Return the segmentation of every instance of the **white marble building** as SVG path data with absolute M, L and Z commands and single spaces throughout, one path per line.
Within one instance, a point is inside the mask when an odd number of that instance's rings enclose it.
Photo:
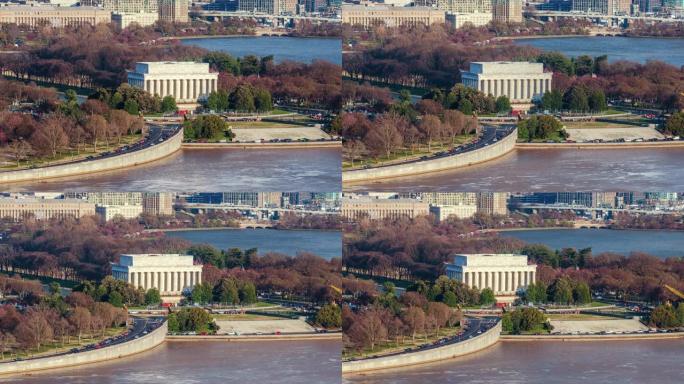
M 455 255 L 454 262 L 446 265 L 446 273 L 448 277 L 462 282 L 471 288 L 476 287 L 480 289 L 490 288 L 497 297 L 514 296 L 518 290 L 523 289 L 536 280 L 536 265 L 528 263 L 528 256 L 515 254 L 466 254 L 462 255 Z
M 117 279 L 125 281 L 137 287 L 141 287 L 146 290 L 157 287 L 165 301 L 178 301 L 185 289 L 191 289 L 202 282 L 202 265 L 195 265 L 191 255 L 171 254 L 126 254 L 120 256 L 119 263 L 112 263 L 112 276 Z
M 173 96 L 179 105 L 188 104 L 196 105 L 198 101 L 204 99 L 213 91 L 217 91 L 218 73 L 210 72 L 208 63 L 186 62 L 137 62 L 134 71 L 128 71 L 128 83 L 132 86 L 143 89 L 151 94 L 155 94 L 161 97 Z
M 540 97 L 547 91 L 551 91 L 552 81 L 552 72 L 544 72 L 543 63 L 515 62 L 471 62 L 470 71 L 461 71 L 461 81 L 464 85 L 478 90 L 486 94 L 490 94 L 496 97 L 506 95 L 513 105 L 530 105 L 532 101 Z

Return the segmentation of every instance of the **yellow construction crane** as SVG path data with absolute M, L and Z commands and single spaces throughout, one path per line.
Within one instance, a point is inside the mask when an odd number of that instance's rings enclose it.
M 666 284 L 665 283 L 664 287 L 673 294 L 679 298 L 683 300 L 684 300 L 684 293 Z
M 336 286 L 332 285 L 330 285 L 331 290 L 332 289 L 339 294 L 342 295 L 343 291 L 343 290 Z

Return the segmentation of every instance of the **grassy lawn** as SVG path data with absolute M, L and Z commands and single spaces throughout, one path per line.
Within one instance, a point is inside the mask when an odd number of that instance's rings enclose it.
M 474 135 L 461 135 L 455 137 L 453 142 L 446 142 L 432 141 L 429 152 L 427 146 L 422 146 L 412 150 L 409 148 L 402 148 L 391 153 L 389 157 L 383 156 L 379 158 L 367 158 L 354 161 L 354 169 L 368 166 L 372 167 L 397 163 L 418 159 L 424 156 L 429 156 L 441 151 L 444 151 L 471 141 L 477 136 Z M 344 160 L 342 164 L 344 169 L 352 169 L 350 161 Z
M 40 158 L 36 157 L 22 161 L 18 168 L 15 161 L 10 160 L 10 154 L 6 148 L 0 150 L 0 158 L 4 158 L 9 164 L 0 165 L 0 170 L 14 170 L 45 166 L 76 161 L 84 159 L 88 156 L 94 156 L 104 152 L 110 151 L 122 146 L 134 143 L 142 139 L 142 134 L 135 134 L 122 137 L 120 143 L 111 143 L 107 146 L 102 143 L 98 143 L 97 151 L 94 151 L 92 145 L 87 144 L 79 153 L 74 149 L 70 149 L 65 152 L 58 153 L 55 158 L 49 157 L 44 157 Z
M 125 332 L 127 328 L 123 327 L 116 328 L 109 328 L 105 330 L 105 337 L 98 336 L 94 337 L 82 337 L 80 343 L 77 337 L 71 337 L 70 341 L 63 344 L 55 341 L 41 346 L 39 349 L 28 352 L 22 352 L 10 355 L 5 353 L 5 359 L 0 361 L 12 360 L 18 357 L 23 359 L 49 355 L 67 351 L 73 348 L 81 347 L 90 344 L 97 343 L 108 338 Z
M 363 358 L 371 356 L 390 354 L 403 351 L 408 348 L 414 348 L 427 343 L 432 343 L 443 338 L 455 335 L 460 331 L 460 327 L 455 327 L 451 328 L 440 329 L 439 335 L 431 335 L 426 338 L 425 335 L 417 335 L 414 342 L 409 336 L 402 341 L 397 342 L 395 341 L 389 341 L 383 344 L 376 346 L 373 350 L 367 349 L 359 352 L 355 351 L 347 351 L 343 352 L 343 358 L 347 359 L 352 358 Z
M 38 276 L 30 274 L 14 272 L 8 272 L 2 271 L 0 274 L 7 276 L 19 275 L 23 278 L 29 280 L 37 280 L 44 284 L 50 284 L 56 282 L 63 288 L 72 288 L 78 285 L 80 283 L 75 281 L 65 280 L 42 276 Z

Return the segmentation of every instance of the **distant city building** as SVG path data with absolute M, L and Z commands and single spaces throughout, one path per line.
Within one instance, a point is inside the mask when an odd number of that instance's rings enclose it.
M 440 205 L 430 206 L 429 210 L 435 217 L 438 222 L 442 222 L 450 217 L 453 217 L 461 219 L 473 217 L 477 212 L 477 205 L 473 204 L 468 205 Z
M 172 23 L 189 23 L 189 0 L 159 0 L 159 14 L 159 20 Z
M 158 20 L 159 17 L 157 13 L 148 13 L 144 12 L 136 13 L 125 13 L 113 12 L 111 16 L 111 20 L 113 24 L 117 26 L 117 28 L 122 29 L 126 28 L 133 24 L 137 24 L 137 25 L 142 27 L 154 25 Z
M 608 15 L 630 15 L 632 0 L 572 0 L 572 11 L 594 13 Z
M 134 71 L 128 71 L 128 83 L 132 86 L 143 89 L 153 95 L 159 95 L 160 97 L 173 96 L 179 106 L 193 107 L 197 105 L 198 101 L 207 97 L 210 92 L 217 91 L 218 73 L 209 72 L 209 63 L 183 62 L 137 62 Z
M 471 192 L 428 192 L 424 193 L 419 193 L 418 196 L 421 200 L 432 205 L 477 205 L 477 193 Z
M 267 207 L 281 207 L 283 194 L 280 192 L 227 192 L 223 194 L 223 204 L 236 205 L 243 205 L 262 208 Z
M 143 194 L 142 201 L 143 213 L 155 215 L 170 216 L 174 214 L 173 206 L 174 198 L 173 193 L 163 192 L 145 192 Z
M 347 24 L 368 27 L 379 25 L 385 25 L 389 27 L 441 24 L 445 24 L 445 12 L 441 10 L 429 7 L 398 7 L 383 5 L 350 5 L 344 4 L 342 7 L 342 21 Z
M 107 222 L 115 218 L 132 219 L 139 217 L 142 213 L 143 209 L 142 205 L 97 205 L 95 209 L 96 213 Z
M 296 12 L 297 2 L 293 0 L 238 0 L 237 10 L 239 11 L 257 13 L 274 15 L 287 14 L 295 14 Z
M 544 71 L 542 63 L 516 62 L 471 62 L 470 71 L 461 71 L 461 81 L 464 85 L 478 90 L 486 94 L 490 94 L 496 97 L 507 96 L 511 103 L 515 107 L 523 109 L 530 107 L 533 100 L 540 98 L 544 92 L 551 90 L 553 73 Z
M 446 17 L 446 23 L 458 29 L 466 25 L 476 26 L 484 26 L 488 24 L 493 20 L 491 12 L 484 13 L 476 12 L 472 13 L 447 13 L 445 17 Z
M 118 263 L 112 263 L 112 276 L 116 279 L 121 280 L 146 290 L 157 288 L 165 302 L 176 302 L 180 300 L 183 291 L 191 289 L 202 282 L 202 265 L 195 265 L 191 255 L 169 254 L 127 254 L 121 255 Z
M 365 197 L 359 198 L 344 198 L 342 201 L 342 206 L 341 210 L 342 216 L 350 220 L 357 220 L 365 218 L 376 220 L 393 219 L 404 217 L 413 218 L 421 216 L 425 216 L 429 214 L 429 204 L 418 200 L 404 199 L 377 199 Z
M 492 0 L 415 0 L 415 6 L 423 6 L 436 8 L 445 12 L 469 14 L 474 13 L 492 14 Z
M 504 216 L 508 214 L 508 201 L 509 193 L 499 192 L 481 192 L 477 194 L 477 206 L 478 212 L 489 215 L 499 215 Z
M 77 199 L 84 199 L 91 203 L 99 205 L 142 205 L 142 200 L 143 192 L 68 192 L 64 194 L 66 198 Z
M 536 265 L 528 263 L 528 256 L 515 254 L 460 254 L 454 256 L 454 262 L 446 265 L 446 277 L 459 281 L 472 288 L 476 287 L 481 290 L 485 288 L 491 289 L 500 302 L 512 302 L 517 291 L 525 289 L 536 280 Z
M 0 24 L 13 24 L 33 27 L 47 25 L 58 27 L 89 25 L 96 25 L 102 23 L 108 24 L 111 20 L 111 13 L 105 10 L 93 7 L 63 7 L 47 5 L 36 6 L 28 5 L 12 5 L 10 6 L 0 6 Z
M 95 204 L 90 203 L 79 200 L 63 199 L 9 198 L 0 198 L 0 219 L 9 219 L 16 221 L 32 218 L 39 220 L 74 218 L 78 218 L 95 215 Z
M 85 0 L 86 4 L 91 5 L 101 4 L 101 7 L 105 10 L 113 12 L 126 13 L 152 13 L 157 14 L 158 10 L 159 0 Z
M 509 23 L 523 23 L 522 9 L 523 7 L 522 0 L 492 0 L 492 6 L 493 20 L 500 22 Z

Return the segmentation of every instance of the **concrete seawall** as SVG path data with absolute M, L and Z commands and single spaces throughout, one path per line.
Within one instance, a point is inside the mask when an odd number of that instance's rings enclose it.
M 270 335 L 251 335 L 243 336 L 221 335 L 202 336 L 186 335 L 181 335 L 167 336 L 166 340 L 170 342 L 173 341 L 211 341 L 236 342 L 259 341 L 300 341 L 305 340 L 309 341 L 324 340 L 342 340 L 342 332 L 329 332 L 331 333 L 307 334 L 292 334 Z
M 0 363 L 0 375 L 21 374 L 35 372 L 35 371 L 75 366 L 113 360 L 143 352 L 151 349 L 161 344 L 165 341 L 167 330 L 167 324 L 165 321 L 161 326 L 148 334 L 136 339 L 120 344 L 89 351 L 22 361 L 4 363 Z
M 274 148 L 283 149 L 321 148 L 341 148 L 342 146 L 341 141 L 326 141 L 324 142 L 311 141 L 307 142 L 300 142 L 262 143 L 185 143 L 181 145 L 185 149 L 205 149 L 209 148 L 230 149 L 270 149 Z
M 627 341 L 632 340 L 672 339 L 677 339 L 684 338 L 684 332 L 672 332 L 670 333 L 655 333 L 633 334 L 615 334 L 593 335 L 502 335 L 500 338 L 501 341 L 582 341 L 610 341 L 623 340 Z
M 48 179 L 66 177 L 102 172 L 131 167 L 158 160 L 173 154 L 181 148 L 183 137 L 183 130 L 181 129 L 178 133 L 164 141 L 153 146 L 136 151 L 106 158 L 45 167 L 4 172 L 0 172 L 0 183 L 9 183 L 31 181 L 39 181 Z
M 456 155 L 449 156 L 403 164 L 399 164 L 382 167 L 355 170 L 343 171 L 342 176 L 344 183 L 354 183 L 382 179 L 406 176 L 423 174 L 451 169 L 464 167 L 492 160 L 508 153 L 514 149 L 516 145 L 517 135 L 517 127 L 513 132 L 497 142 L 482 148 Z
M 684 147 L 684 141 L 668 141 L 646 142 L 607 143 L 517 143 L 516 148 L 519 149 L 623 149 L 646 148 L 671 148 Z
M 479 351 L 487 348 L 497 343 L 501 332 L 501 323 L 499 320 L 496 325 L 487 331 L 473 338 L 460 342 L 426 350 L 399 354 L 390 356 L 344 362 L 342 364 L 342 374 L 348 374 L 362 373 L 369 371 L 407 367 L 406 366 L 422 364 L 458 357 Z

